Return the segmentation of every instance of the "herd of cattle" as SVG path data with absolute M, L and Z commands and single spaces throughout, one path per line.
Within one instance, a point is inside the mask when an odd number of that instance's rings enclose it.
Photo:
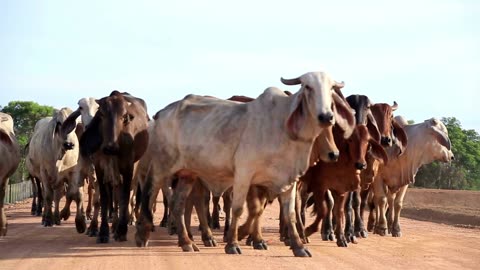
M 108 243 L 110 235 L 109 220 L 115 241 L 126 241 L 129 222 L 136 222 L 135 243 L 140 247 L 147 246 L 154 227 L 153 220 L 158 193 L 162 190 L 165 209 L 161 226 L 169 226 L 169 233 L 178 233 L 178 243 L 183 251 L 199 251 L 192 238 L 190 223 L 193 206 L 198 214 L 203 243 L 207 246 L 217 246 L 211 228 L 219 228 L 219 198 L 223 197 L 225 214 L 225 253 L 241 254 L 238 241 L 245 238 L 256 249 L 268 249 L 267 243 L 263 240 L 261 222 L 263 210 L 277 197 L 280 204 L 280 237 L 292 250 L 295 256 L 312 256 L 305 246 L 311 234 L 316 233 L 322 220 L 321 233 L 324 240 L 336 240 L 337 246 L 346 247 L 348 242 L 356 243 L 358 237 L 366 238 L 368 231 L 383 235 L 401 236 L 399 217 L 405 193 L 420 166 L 435 161 L 449 162 L 454 158 L 446 127 L 435 118 L 411 126 L 401 117 L 392 115 L 398 104 L 372 103 L 365 95 L 352 95 L 346 98 L 340 93 L 344 83 L 337 83 L 325 72 L 311 72 L 294 79 L 280 79 L 285 85 L 300 85 L 300 90 L 294 94 L 272 87 L 267 89 L 256 99 L 238 95 L 226 100 L 205 96 L 190 95 L 165 107 L 150 119 L 144 99 L 116 91 L 100 99 L 82 98 L 76 111 L 64 108 L 37 122 L 26 149 L 26 167 L 39 196 L 32 206 L 32 213 L 41 216 L 43 226 L 58 225 L 70 216 L 70 204 L 75 200 L 77 208 L 75 220 L 77 232 L 97 237 L 97 243 Z M 14 135 L 13 120 L 9 115 L 1 113 L 0 138 L 0 236 L 6 235 L 7 225 L 3 204 L 8 177 L 16 170 L 20 159 L 20 150 Z M 312 225 L 305 226 L 305 211 L 311 205 L 316 216 Z M 238 224 L 246 202 L 248 216 L 243 226 Z M 84 210 L 84 186 L 88 182 L 88 207 Z M 364 208 L 371 210 L 366 227 L 363 221 Z M 60 211 L 60 199 L 66 195 L 65 207 Z M 214 204 L 212 215 L 209 210 L 211 194 Z M 87 229 L 86 218 L 92 219 Z M 97 220 L 101 213 L 100 227 Z

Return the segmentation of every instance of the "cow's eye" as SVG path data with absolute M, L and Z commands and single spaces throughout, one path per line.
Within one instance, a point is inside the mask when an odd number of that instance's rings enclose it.
M 123 117 L 123 124 L 128 124 L 129 120 L 129 115 L 127 114 L 126 113 Z

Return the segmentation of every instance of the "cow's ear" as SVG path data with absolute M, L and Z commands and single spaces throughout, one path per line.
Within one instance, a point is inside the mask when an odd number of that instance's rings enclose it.
M 84 157 L 88 157 L 90 156 L 100 149 L 100 147 L 103 141 L 103 137 L 101 131 L 101 118 L 97 111 L 97 113 L 87 127 L 80 139 L 80 154 Z
M 392 119 L 393 133 L 396 138 L 397 138 L 401 145 L 399 145 L 400 153 L 400 155 L 406 150 L 408 139 L 407 135 L 404 129 L 401 124 L 399 124 L 395 118 Z
M 370 151 L 374 158 L 375 158 L 378 160 L 382 160 L 385 166 L 388 162 L 388 157 L 386 152 L 382 146 L 379 143 L 372 139 L 370 139 L 369 144 L 370 142 L 371 149 Z
M 368 109 L 367 118 L 367 126 L 370 135 L 375 141 L 380 142 L 380 138 L 381 136 L 379 131 L 378 126 L 374 117 L 370 109 Z
M 11 139 L 10 135 L 3 130 L 0 130 L 0 141 L 8 145 L 12 145 L 13 143 L 12 139 Z
M 334 111 L 336 124 L 341 127 L 344 132 L 344 138 L 349 138 L 353 132 L 355 125 L 355 112 L 349 105 L 343 97 L 343 95 L 339 95 L 336 91 L 332 91 L 332 95 L 334 102 L 334 107 L 333 105 Z
M 307 102 L 305 97 L 306 93 L 302 92 L 295 98 L 298 98 L 294 101 L 294 105 L 290 114 L 287 119 L 286 124 L 287 132 L 292 140 L 298 140 L 300 137 L 300 132 L 302 128 L 305 124 L 307 112 Z
M 67 135 L 68 134 L 74 130 L 77 125 L 76 119 L 81 115 L 81 112 L 79 107 L 77 110 L 70 114 L 61 126 L 61 135 L 65 138 Z

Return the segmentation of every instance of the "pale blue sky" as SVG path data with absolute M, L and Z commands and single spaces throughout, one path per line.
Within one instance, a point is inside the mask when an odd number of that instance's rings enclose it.
M 225 98 L 238 93 L 256 98 L 268 85 L 296 91 L 298 87 L 284 86 L 279 82 L 280 77 L 295 77 L 309 71 L 326 70 L 338 81 L 345 81 L 346 86 L 343 91 L 346 96 L 357 93 L 368 95 L 373 102 L 398 102 L 400 107 L 396 113 L 418 122 L 431 117 L 456 116 L 464 128 L 480 130 L 480 116 L 474 108 L 480 97 L 480 1 L 472 0 L 340 1 L 259 1 L 62 1 L 39 1 L 1 0 L 0 5 L 0 105 L 5 105 L 12 100 L 33 100 L 39 103 L 57 107 L 68 106 L 75 110 L 78 99 L 88 96 L 99 97 L 107 95 L 115 88 L 146 99 L 151 114 L 190 93 L 210 95 Z

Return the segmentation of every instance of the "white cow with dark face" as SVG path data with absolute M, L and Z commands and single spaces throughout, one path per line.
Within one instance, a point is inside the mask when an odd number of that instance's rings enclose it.
M 201 96 L 190 95 L 179 101 L 173 103 L 157 113 L 147 152 L 141 160 L 138 171 L 149 174 L 138 178 L 142 186 L 142 210 L 137 226 L 136 240 L 139 247 L 147 245 L 152 223 L 152 214 L 149 208 L 151 192 L 176 175 L 180 178 L 177 186 L 174 212 L 179 228 L 179 244 L 184 251 L 198 250 L 187 234 L 184 218 L 185 200 L 192 188 L 194 179 L 199 178 L 216 196 L 233 186 L 232 221 L 225 250 L 229 255 L 242 253 L 238 244 L 238 223 L 250 185 L 265 186 L 271 197 L 280 196 L 284 213 L 289 229 L 293 252 L 297 256 L 311 256 L 300 241 L 295 225 L 295 212 L 294 205 L 296 181 L 308 168 L 312 145 L 316 137 L 336 122 L 350 135 L 354 125 L 353 113 L 347 103 L 336 93 L 343 85 L 336 82 L 325 72 L 311 72 L 290 80 L 281 79 L 286 85 L 301 85 L 300 90 L 289 97 L 279 88 L 269 88 L 256 99 L 248 103 L 242 103 Z M 328 161 L 332 149 L 327 149 L 318 156 Z
M 448 135 L 448 131 L 444 124 L 437 119 L 432 118 L 418 124 L 408 125 L 403 117 L 397 116 L 396 119 L 398 123 L 402 124 L 408 138 L 408 143 L 405 151 L 402 155 L 398 156 L 398 150 L 394 148 L 390 149 L 390 162 L 386 165 L 381 165 L 378 173 L 375 178 L 373 186 L 376 211 L 376 220 L 374 232 L 381 235 L 385 235 L 387 228 L 387 220 L 385 216 L 386 203 L 388 198 L 389 213 L 388 218 L 388 228 L 394 237 L 401 237 L 401 232 L 399 222 L 400 211 L 401 211 L 405 194 L 409 184 L 415 182 L 415 176 L 419 168 L 423 165 L 428 164 L 434 161 L 449 162 L 455 158 L 451 150 L 451 143 Z

